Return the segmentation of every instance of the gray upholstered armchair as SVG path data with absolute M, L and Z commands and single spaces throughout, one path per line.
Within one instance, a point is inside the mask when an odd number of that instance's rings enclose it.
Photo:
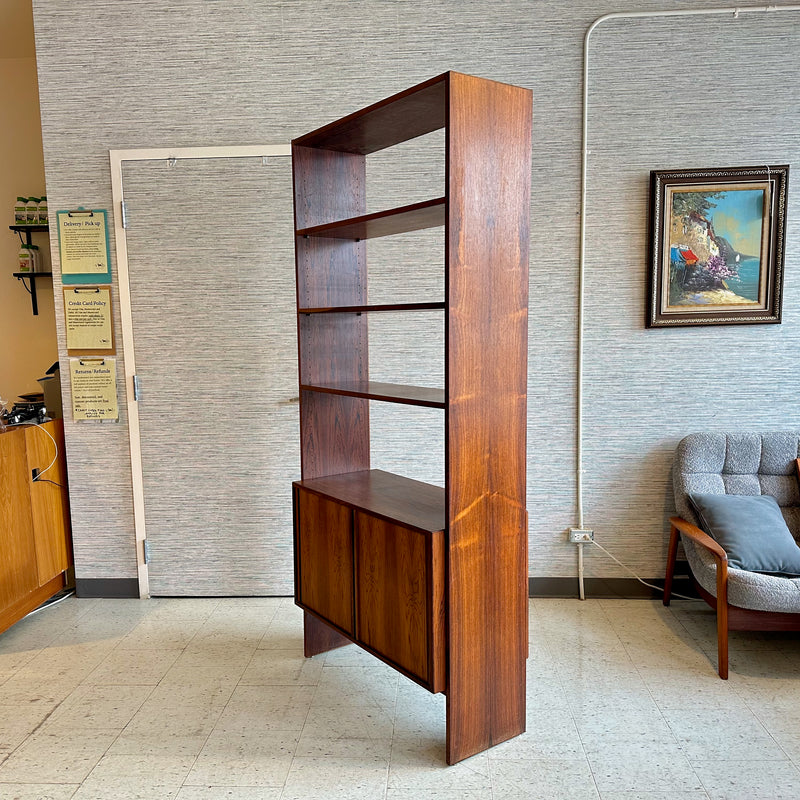
M 669 604 L 679 537 L 682 541 L 694 582 L 702 597 L 717 611 L 718 669 L 721 678 L 728 678 L 728 630 L 800 630 L 800 512 L 800 486 L 797 473 L 800 454 L 800 432 L 769 433 L 698 433 L 687 436 L 678 445 L 672 470 L 677 516 L 672 518 L 663 604 Z

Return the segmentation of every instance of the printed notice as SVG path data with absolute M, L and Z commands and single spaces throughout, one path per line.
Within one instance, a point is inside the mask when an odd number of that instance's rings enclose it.
M 88 210 L 80 209 L 76 211 L 58 211 L 56 215 L 57 223 L 62 280 L 63 284 L 88 283 L 110 283 L 110 255 L 105 210 Z
M 110 288 L 92 287 L 94 288 L 67 288 L 63 289 L 67 350 L 70 355 L 86 354 L 99 352 L 112 354 L 115 350 L 113 339 Z
M 118 420 L 118 409 L 116 385 L 116 359 L 112 358 L 85 359 L 70 359 L 70 373 L 72 396 L 73 419 L 77 421 L 84 420 Z

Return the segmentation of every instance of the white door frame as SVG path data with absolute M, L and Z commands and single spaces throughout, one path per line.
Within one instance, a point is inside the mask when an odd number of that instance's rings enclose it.
M 230 146 L 109 150 L 111 173 L 115 246 L 116 252 L 125 379 L 125 389 L 128 417 L 134 513 L 135 541 L 140 598 L 148 598 L 150 594 L 148 570 L 145 555 L 146 533 L 143 478 L 138 403 L 134 389 L 136 370 L 130 291 L 123 185 L 123 164 L 130 161 L 153 161 L 164 160 L 171 164 L 184 159 L 240 158 L 253 157 L 286 157 L 291 155 L 291 144 L 272 145 Z

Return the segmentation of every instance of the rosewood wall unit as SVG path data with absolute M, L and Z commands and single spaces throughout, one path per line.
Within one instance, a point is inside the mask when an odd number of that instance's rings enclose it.
M 57 442 L 59 451 L 57 460 L 41 481 L 32 481 L 32 470 L 45 471 L 55 455 L 53 443 L 43 431 L 27 425 L 8 428 L 0 434 L 0 550 L 3 554 L 0 564 L 0 633 L 65 587 L 72 559 L 62 420 L 58 419 L 36 426 L 49 432 Z
M 298 315 L 302 480 L 294 483 L 296 602 L 305 610 L 305 654 L 311 656 L 354 641 L 432 691 L 447 694 L 447 762 L 454 763 L 524 731 L 527 628 L 526 405 L 528 258 L 531 148 L 531 91 L 450 71 L 293 141 Z M 374 312 L 443 311 L 445 320 L 445 386 L 441 390 L 372 382 L 368 373 L 368 316 Z M 445 302 L 370 306 L 367 296 L 367 239 L 436 226 L 445 228 Z M 441 408 L 445 424 L 445 489 L 370 468 L 370 400 Z M 411 205 L 366 215 L 365 181 L 367 155 L 444 127 L 445 131 L 445 195 Z

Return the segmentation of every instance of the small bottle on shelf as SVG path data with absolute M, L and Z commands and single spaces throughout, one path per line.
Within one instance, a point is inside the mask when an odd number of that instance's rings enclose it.
M 27 207 L 28 197 L 18 196 L 17 195 L 14 212 L 15 225 L 27 224 Z
M 31 271 L 35 273 L 37 272 L 41 272 L 41 268 L 40 253 L 38 245 L 30 244 L 30 248 L 32 256 L 32 267 Z
M 26 220 L 27 224 L 38 224 L 38 208 L 39 198 L 33 196 L 28 198 L 26 205 Z
M 45 195 L 39 199 L 38 208 L 38 223 L 41 225 L 48 225 L 49 222 L 48 215 L 47 196 Z
M 23 273 L 30 273 L 34 272 L 34 253 L 32 245 L 22 244 L 19 251 L 18 262 L 18 272 Z

